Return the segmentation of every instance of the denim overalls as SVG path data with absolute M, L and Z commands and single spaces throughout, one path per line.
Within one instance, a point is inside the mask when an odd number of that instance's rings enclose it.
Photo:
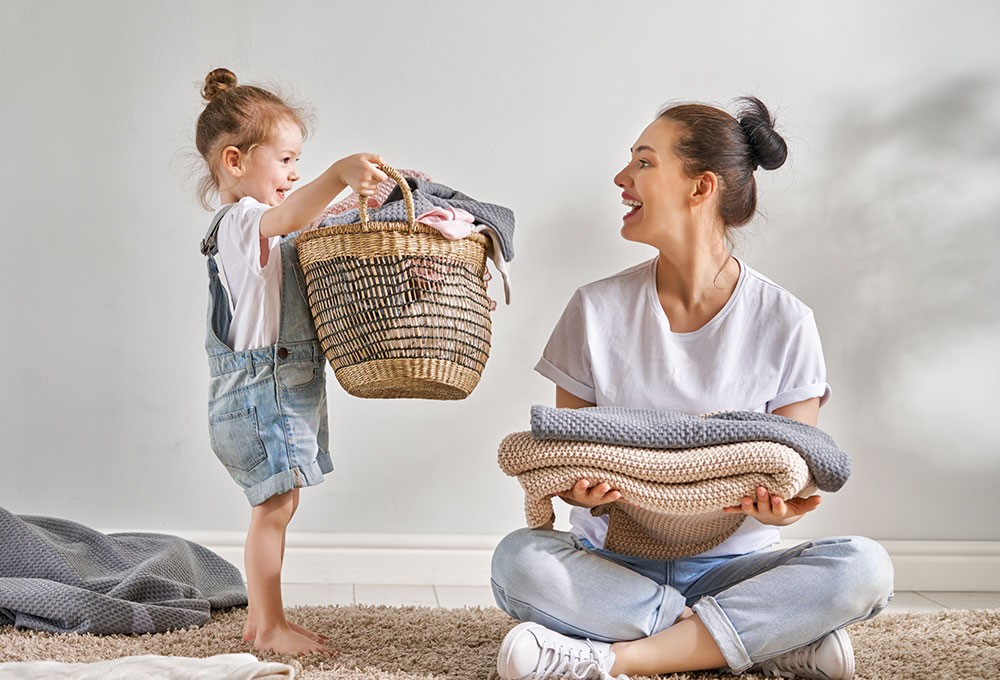
M 319 484 L 333 468 L 328 449 L 328 426 L 325 369 L 326 360 L 319 344 L 304 292 L 305 286 L 292 237 L 281 241 L 281 309 L 278 341 L 274 346 L 235 352 L 225 343 L 232 319 L 227 293 L 221 282 L 215 258 L 218 226 L 230 205 L 218 210 L 202 245 L 202 253 L 208 256 L 209 296 L 206 341 L 210 376 L 208 410 L 212 449 L 233 478 L 244 490 L 251 505 L 258 505 L 270 497 L 299 487 Z

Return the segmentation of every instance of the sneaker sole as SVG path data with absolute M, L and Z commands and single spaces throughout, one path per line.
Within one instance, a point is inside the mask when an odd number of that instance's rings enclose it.
M 838 629 L 832 634 L 838 645 L 842 653 L 843 657 L 847 662 L 845 670 L 847 678 L 853 678 L 855 674 L 855 661 L 853 645 L 847 632 L 843 629 Z
M 510 652 L 516 638 L 518 638 L 525 629 L 538 625 L 532 622 L 522 622 L 510 630 L 503 639 L 497 658 L 497 672 L 501 680 L 519 680 L 507 674 L 507 669 L 510 659 Z

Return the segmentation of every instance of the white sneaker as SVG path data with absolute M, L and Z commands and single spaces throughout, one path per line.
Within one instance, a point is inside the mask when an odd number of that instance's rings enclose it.
M 624 674 L 613 678 L 609 672 L 616 657 L 610 649 L 611 644 L 564 636 L 536 623 L 524 622 L 510 630 L 501 644 L 497 662 L 497 670 L 501 680 L 630 680 Z
M 854 677 L 855 667 L 853 647 L 846 631 L 838 629 L 819 640 L 763 662 L 758 669 L 767 676 L 787 678 L 803 678 L 813 680 L 849 680 Z

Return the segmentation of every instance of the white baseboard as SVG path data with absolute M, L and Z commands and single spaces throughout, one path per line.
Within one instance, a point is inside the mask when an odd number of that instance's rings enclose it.
M 472 535 L 339 534 L 291 533 L 287 536 L 283 581 L 287 583 L 331 583 L 477 586 L 488 585 L 492 552 L 500 537 Z M 897 591 L 963 591 L 1000 592 L 1000 541 L 939 541 L 883 540 L 881 544 L 888 550 L 895 568 L 895 587 Z M 172 533 L 210 548 L 242 569 L 244 534 L 235 532 L 177 531 Z M 787 541 L 791 545 L 800 541 Z

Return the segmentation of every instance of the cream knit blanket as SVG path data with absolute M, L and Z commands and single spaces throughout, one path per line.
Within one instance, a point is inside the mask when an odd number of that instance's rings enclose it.
M 554 518 L 551 497 L 558 492 L 567 490 L 584 477 L 593 483 L 606 482 L 622 493 L 622 499 L 594 511 L 610 515 L 605 548 L 618 553 L 656 559 L 671 559 L 698 554 L 719 544 L 734 533 L 746 517 L 742 513 L 726 514 L 722 508 L 737 505 L 760 485 L 783 498 L 810 494 L 815 486 L 803 457 L 790 447 L 770 441 L 750 441 L 695 448 L 665 450 L 577 441 L 535 439 L 529 431 L 508 435 L 500 445 L 498 458 L 501 469 L 510 476 L 517 476 L 525 492 L 525 513 L 529 527 L 550 526 Z

